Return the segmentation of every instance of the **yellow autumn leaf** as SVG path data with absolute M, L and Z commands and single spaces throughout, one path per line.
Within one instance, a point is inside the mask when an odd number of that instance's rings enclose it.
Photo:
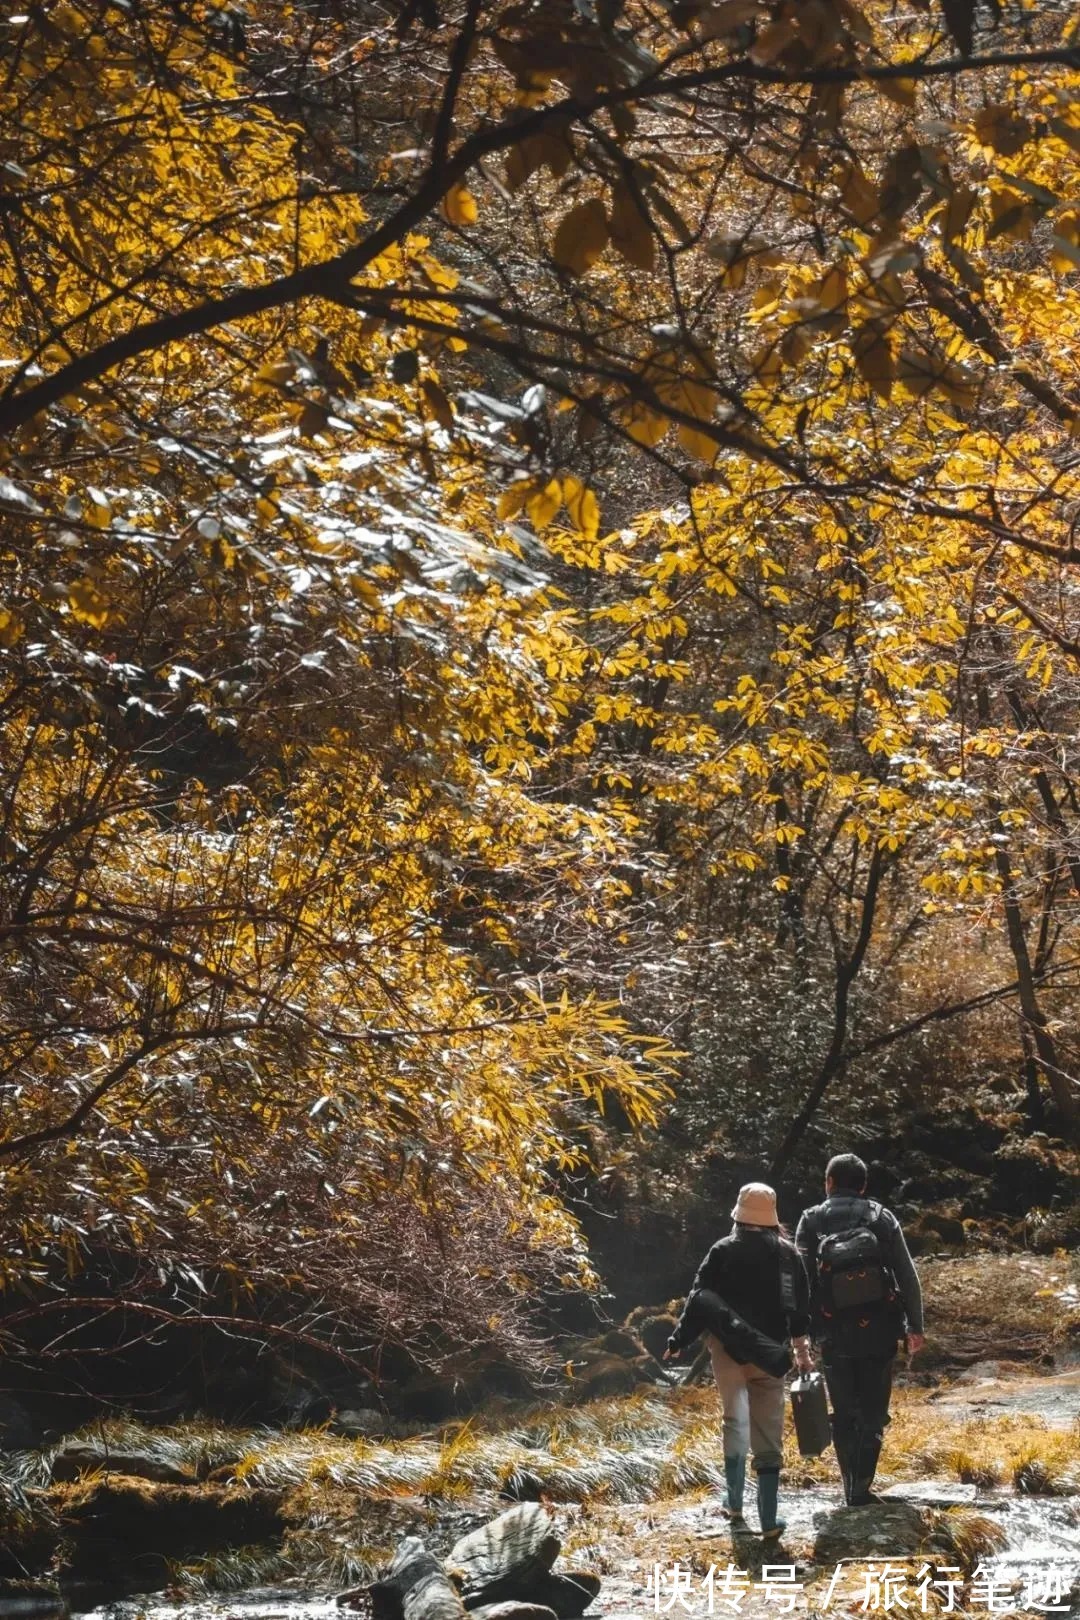
M 669 424 L 668 417 L 636 401 L 625 414 L 624 427 L 628 437 L 635 443 L 646 448 L 651 448 L 658 444 L 667 431 Z
M 71 585 L 68 594 L 68 600 L 71 612 L 75 619 L 96 629 L 103 628 L 108 618 L 108 601 L 92 579 L 84 578 Z
M 460 181 L 451 187 L 444 196 L 440 205 L 440 211 L 449 224 L 461 227 L 475 224 L 478 219 L 478 206 L 475 198 Z
M 557 228 L 552 249 L 552 256 L 558 265 L 576 275 L 584 274 L 600 258 L 609 241 L 608 219 L 603 203 L 596 197 L 575 206 L 562 220 Z
M 499 494 L 497 502 L 497 514 L 501 520 L 508 521 L 517 516 L 522 510 L 533 486 L 530 480 L 520 479 Z
M 551 522 L 562 504 L 563 498 L 561 484 L 553 478 L 545 486 L 534 486 L 534 491 L 526 501 L 526 510 L 533 525 L 537 530 L 542 530 Z
M 562 484 L 563 501 L 574 528 L 587 539 L 591 541 L 597 538 L 599 531 L 600 510 L 596 495 L 576 477 L 566 477 Z

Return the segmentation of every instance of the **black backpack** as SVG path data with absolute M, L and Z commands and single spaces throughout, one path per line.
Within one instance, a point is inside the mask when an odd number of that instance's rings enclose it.
M 825 1319 L 837 1316 L 849 1319 L 854 1312 L 863 1317 L 895 1305 L 897 1296 L 895 1280 L 887 1263 L 877 1225 L 882 1214 L 882 1206 L 865 1199 L 866 1213 L 853 1212 L 848 1224 L 836 1230 L 819 1233 L 817 1248 L 817 1278 L 819 1306 Z

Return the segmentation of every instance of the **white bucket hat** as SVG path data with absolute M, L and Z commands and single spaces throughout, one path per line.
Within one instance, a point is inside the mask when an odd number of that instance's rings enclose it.
M 779 1224 L 775 1191 L 767 1184 L 756 1182 L 745 1185 L 740 1189 L 736 1203 L 731 1213 L 736 1222 L 748 1225 L 776 1228 Z

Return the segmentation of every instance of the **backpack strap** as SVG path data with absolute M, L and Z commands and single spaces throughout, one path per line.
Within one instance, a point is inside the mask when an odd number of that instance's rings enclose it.
M 782 1241 L 778 1240 L 781 1300 L 784 1313 L 789 1317 L 795 1314 L 797 1307 L 796 1283 L 794 1257 L 793 1253 Z

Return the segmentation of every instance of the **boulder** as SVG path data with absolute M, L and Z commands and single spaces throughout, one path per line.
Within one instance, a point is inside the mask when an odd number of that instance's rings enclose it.
M 668 1339 L 676 1326 L 676 1318 L 673 1314 L 657 1313 L 648 1316 L 642 1320 L 638 1328 L 638 1336 L 645 1349 L 655 1357 L 661 1358 L 666 1347 Z
M 330 1432 L 348 1438 L 362 1438 L 379 1439 L 397 1437 L 403 1433 L 405 1426 L 384 1412 L 370 1408 L 338 1410 L 329 1426 Z
M 447 1559 L 447 1568 L 460 1583 L 465 1606 L 470 1609 L 509 1599 L 533 1599 L 537 1582 L 549 1572 L 560 1549 L 560 1542 L 550 1515 L 539 1503 L 522 1502 L 492 1521 L 463 1537 L 454 1545 Z
M 400 1542 L 388 1570 L 369 1587 L 372 1620 L 464 1620 L 465 1611 L 460 1594 L 442 1566 L 419 1538 L 409 1536 Z M 339 1601 L 346 1602 L 352 1594 L 342 1594 Z
M 576 1620 L 582 1616 L 599 1593 L 601 1582 L 600 1576 L 591 1570 L 550 1572 L 531 1583 L 530 1593 L 536 1602 L 553 1610 L 558 1620 Z
M 50 1477 L 55 1482 L 69 1482 L 94 1473 L 111 1473 L 168 1484 L 191 1485 L 197 1482 L 195 1469 L 162 1458 L 125 1448 L 112 1448 L 104 1441 L 89 1442 L 69 1442 L 54 1454 L 50 1467 Z
M 832 1565 L 845 1559 L 862 1559 L 900 1556 L 917 1552 L 927 1538 L 928 1522 L 923 1513 L 911 1503 L 899 1499 L 861 1507 L 845 1508 L 832 1514 L 820 1528 L 814 1542 L 814 1562 Z
M 921 1239 L 931 1238 L 939 1242 L 959 1247 L 965 1244 L 967 1236 L 963 1222 L 960 1218 L 944 1214 L 931 1210 L 922 1215 L 915 1225 L 911 1234 Z
M 643 1381 L 636 1367 L 621 1357 L 605 1355 L 587 1365 L 581 1374 L 572 1381 L 566 1393 L 566 1400 L 575 1404 L 601 1398 L 630 1394 Z
M 671 1377 L 662 1367 L 658 1366 L 655 1358 L 648 1354 L 640 1354 L 628 1363 L 637 1373 L 639 1383 L 648 1383 L 652 1384 L 672 1381 Z
M 558 1620 L 555 1611 L 540 1604 L 522 1601 L 505 1601 L 479 1607 L 471 1611 L 475 1620 Z
M 604 1353 L 634 1359 L 640 1355 L 642 1347 L 637 1338 L 622 1328 L 613 1328 L 596 1340 L 597 1347 Z

